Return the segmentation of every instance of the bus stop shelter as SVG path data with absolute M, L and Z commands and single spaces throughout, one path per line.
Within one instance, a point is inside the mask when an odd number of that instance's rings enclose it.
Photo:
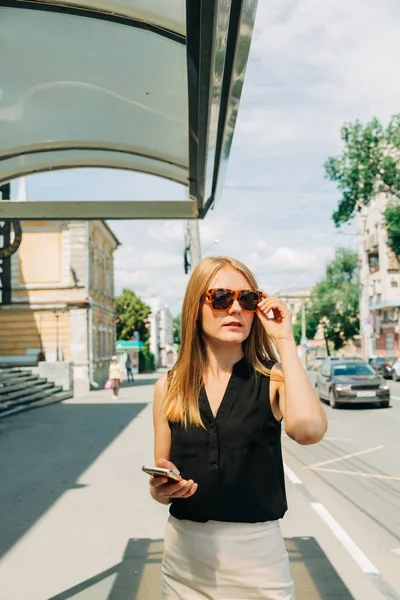
M 187 187 L 184 200 L 121 201 L 117 198 L 102 202 L 68 200 L 19 202 L 0 201 L 0 219 L 202 219 L 220 195 L 233 137 L 253 30 L 257 0 L 104 0 L 1 0 L 0 12 L 0 187 L 19 177 L 41 172 L 83 167 L 121 169 L 158 176 Z

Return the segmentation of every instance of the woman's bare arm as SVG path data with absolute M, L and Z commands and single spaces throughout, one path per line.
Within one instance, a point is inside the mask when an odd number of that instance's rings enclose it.
M 165 468 L 171 468 L 165 465 L 166 461 L 169 461 L 171 444 L 171 432 L 168 423 L 161 413 L 163 394 L 167 379 L 167 373 L 160 377 L 156 383 L 154 392 L 153 411 L 154 441 L 154 452 L 155 466 L 159 466 Z M 156 486 L 150 485 L 150 493 L 154 499 L 163 504 L 170 504 L 170 499 L 157 494 Z M 166 483 L 167 479 L 158 478 L 160 482 Z
M 171 431 L 168 423 L 161 411 L 163 399 L 167 378 L 167 374 L 164 374 L 157 382 L 155 386 L 153 409 L 154 441 L 154 448 L 155 466 L 177 471 L 177 467 L 170 461 L 171 441 Z M 183 479 L 179 482 L 175 483 L 171 483 L 167 478 L 157 476 L 150 479 L 150 492 L 152 497 L 160 503 L 166 505 L 170 504 L 172 498 L 187 498 L 194 494 L 197 489 L 197 485 L 191 480 L 187 481 Z
M 272 369 L 283 375 L 283 381 L 275 384 L 276 394 L 275 401 L 272 402 L 273 411 L 276 418 L 283 417 L 285 431 L 288 436 L 302 445 L 309 445 L 317 443 L 322 440 L 328 427 L 326 414 L 317 396 L 299 359 L 294 341 L 293 345 L 289 343 L 279 349 L 282 364 L 276 363 Z

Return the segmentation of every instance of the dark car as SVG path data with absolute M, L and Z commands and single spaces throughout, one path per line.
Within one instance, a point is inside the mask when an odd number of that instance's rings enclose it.
M 369 359 L 369 363 L 376 372 L 380 374 L 385 378 L 390 379 L 392 378 L 392 366 L 396 359 L 395 357 L 380 356 Z
M 357 360 L 358 361 L 340 360 L 334 361 L 327 359 L 323 364 L 317 375 L 315 386 L 320 399 L 324 401 L 328 401 L 331 407 L 336 409 L 340 404 L 351 403 L 376 403 L 383 407 L 388 407 L 390 402 L 390 394 L 389 387 L 385 382 L 382 376 L 375 371 L 371 366 L 364 362 Z

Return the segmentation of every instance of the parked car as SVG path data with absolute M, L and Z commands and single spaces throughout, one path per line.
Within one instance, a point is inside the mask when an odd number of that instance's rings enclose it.
M 396 357 L 379 356 L 369 359 L 369 363 L 375 371 L 382 375 L 383 377 L 388 379 L 392 378 L 392 364 L 396 361 Z
M 317 356 L 312 359 L 310 363 L 310 369 L 316 371 L 319 369 L 325 359 L 325 357 L 323 357 Z
M 331 360 L 327 357 L 317 374 L 315 385 L 317 393 L 322 401 L 328 401 L 332 408 L 338 408 L 341 404 L 352 403 L 376 403 L 382 407 L 388 407 L 390 403 L 390 391 L 388 386 L 381 375 L 374 370 L 370 365 L 360 360 L 351 361 L 347 359 L 341 360 Z
M 400 357 L 398 357 L 392 365 L 392 377 L 393 381 L 399 381 L 400 379 Z

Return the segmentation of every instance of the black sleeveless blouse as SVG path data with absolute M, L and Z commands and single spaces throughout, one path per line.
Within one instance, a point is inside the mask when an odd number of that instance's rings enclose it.
M 172 440 L 170 458 L 185 479 L 192 479 L 199 485 L 196 493 L 188 499 L 174 499 L 170 507 L 171 515 L 179 519 L 186 519 L 197 522 L 217 521 L 250 523 L 271 521 L 282 518 L 287 509 L 281 442 L 281 423 L 276 420 L 271 410 L 269 388 L 270 378 L 257 373 L 243 357 L 234 368 L 216 417 L 214 418 L 204 387 L 201 392 L 199 400 L 201 417 L 206 428 L 190 426 L 186 429 L 180 424 L 169 422 Z

